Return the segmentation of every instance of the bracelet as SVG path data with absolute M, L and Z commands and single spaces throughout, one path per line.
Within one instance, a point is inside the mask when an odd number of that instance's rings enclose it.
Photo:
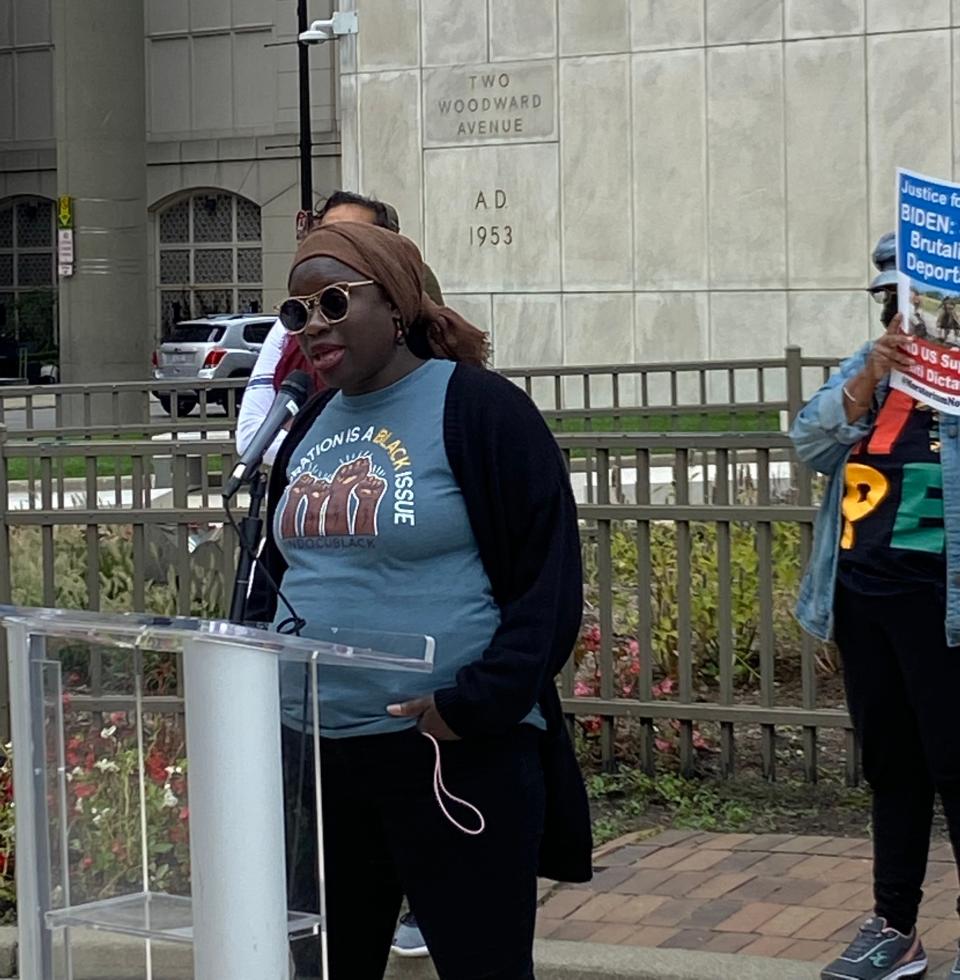
M 842 386 L 843 395 L 856 407 L 861 408 L 868 407 L 866 405 L 855 398 L 848 389 L 845 383 Z

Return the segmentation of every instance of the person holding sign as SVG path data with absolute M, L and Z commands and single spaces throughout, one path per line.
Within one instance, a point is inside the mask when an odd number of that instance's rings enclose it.
M 928 964 L 916 926 L 928 856 L 935 795 L 940 794 L 955 852 L 960 853 L 960 733 L 955 722 L 960 682 L 960 439 L 957 417 L 939 412 L 891 385 L 891 372 L 909 370 L 911 338 L 900 331 L 903 319 L 897 311 L 895 247 L 892 234 L 880 240 L 873 258 L 879 272 L 869 290 L 882 305 L 881 321 L 886 333 L 851 356 L 798 414 L 790 433 L 800 459 L 829 479 L 816 524 L 812 557 L 801 586 L 796 615 L 806 630 L 822 640 L 835 640 L 841 653 L 849 711 L 862 748 L 864 774 L 872 790 L 875 907 L 845 952 L 822 971 L 822 980 L 879 980 L 923 975 Z M 959 958 L 952 976 L 960 976 Z

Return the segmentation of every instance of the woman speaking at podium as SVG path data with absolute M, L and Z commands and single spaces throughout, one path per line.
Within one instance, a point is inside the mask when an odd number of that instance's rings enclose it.
M 297 249 L 280 318 L 329 390 L 312 398 L 296 418 L 271 470 L 267 536 L 251 606 L 253 618 L 281 621 L 268 579 L 280 586 L 309 633 L 333 626 L 432 636 L 436 645 L 431 675 L 320 667 L 320 722 L 330 980 L 378 980 L 382 977 L 402 896 L 406 893 L 442 980 L 527 980 L 531 977 L 537 875 L 582 882 L 590 877 L 590 832 L 586 798 L 553 681 L 573 648 L 581 619 L 582 583 L 576 510 L 562 456 L 537 409 L 520 389 L 485 367 L 486 335 L 423 293 L 423 262 L 415 245 L 400 235 L 369 224 L 335 223 L 312 232 Z M 302 671 L 281 682 L 285 769 L 299 771 L 305 725 Z M 293 864 L 292 908 L 317 908 L 316 855 L 303 854 L 304 834 Z M 299 978 L 321 976 L 317 941 L 293 944 Z M 310 807 L 315 794 L 309 781 L 286 778 L 288 811 Z M 498 914 L 494 936 L 478 927 L 493 908 Z

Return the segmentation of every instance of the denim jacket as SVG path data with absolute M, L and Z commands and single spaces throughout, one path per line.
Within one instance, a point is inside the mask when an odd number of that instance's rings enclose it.
M 868 343 L 840 365 L 839 369 L 808 402 L 795 419 L 790 434 L 799 458 L 810 467 L 828 477 L 828 484 L 815 524 L 813 551 L 801 585 L 796 611 L 799 622 L 808 632 L 822 640 L 830 640 L 833 634 L 833 611 L 839 548 L 842 526 L 841 503 L 844 491 L 844 468 L 853 449 L 873 428 L 877 414 L 889 391 L 889 383 L 886 379 L 877 386 L 874 403 L 870 411 L 854 424 L 848 423 L 845 411 L 843 386 L 864 368 L 873 344 Z M 940 426 L 946 549 L 946 639 L 950 646 L 960 645 L 960 436 L 960 417 L 944 414 Z

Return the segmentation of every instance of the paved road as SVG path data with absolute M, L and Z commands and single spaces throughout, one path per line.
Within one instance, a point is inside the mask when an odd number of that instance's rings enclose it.
M 42 398 L 34 401 L 32 427 L 40 429 L 53 429 L 56 424 L 55 412 L 52 397 L 47 400 L 46 405 Z M 15 403 L 4 406 L 4 423 L 10 432 L 23 432 L 27 430 L 27 414 L 21 400 L 20 404 Z M 168 417 L 156 399 L 150 399 L 150 418 L 152 422 L 161 422 Z M 219 417 L 221 412 L 220 407 L 212 407 L 210 411 L 210 417 Z M 195 410 L 191 418 L 199 418 L 199 411 Z

